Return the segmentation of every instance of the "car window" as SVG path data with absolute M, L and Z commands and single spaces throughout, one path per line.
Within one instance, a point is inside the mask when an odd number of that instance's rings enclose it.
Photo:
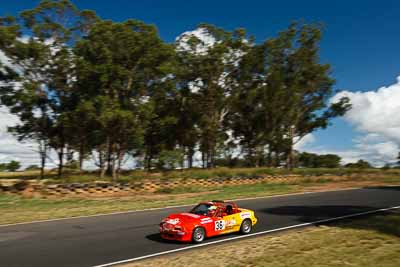
M 209 204 L 200 204 L 196 206 L 189 212 L 194 214 L 201 215 L 209 216 L 214 213 L 215 213 L 216 209 L 216 206 Z

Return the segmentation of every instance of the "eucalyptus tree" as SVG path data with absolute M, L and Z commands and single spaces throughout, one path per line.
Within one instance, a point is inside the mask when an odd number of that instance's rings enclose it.
M 271 56 L 270 61 L 271 74 L 266 81 L 273 91 L 274 87 L 278 90 L 280 98 L 279 105 L 274 107 L 274 111 L 278 116 L 279 121 L 276 136 L 281 139 L 287 157 L 286 164 L 288 168 L 292 168 L 294 161 L 294 152 L 293 148 L 296 143 L 300 141 L 303 137 L 319 128 L 326 128 L 329 124 L 330 119 L 342 115 L 351 107 L 348 98 L 342 98 L 338 103 L 329 103 L 329 99 L 332 95 L 334 81 L 331 77 L 330 65 L 320 63 L 319 54 L 319 44 L 322 35 L 320 26 L 316 25 L 306 25 L 292 24 L 288 30 L 282 33 L 276 38 L 271 40 L 268 44 Z
M 244 151 L 250 165 L 257 166 L 266 158 L 266 163 L 280 165 L 282 155 L 286 156 L 286 164 L 288 168 L 293 168 L 293 146 L 305 136 L 317 129 L 327 127 L 330 119 L 344 114 L 351 106 L 345 97 L 336 103 L 329 104 L 329 99 L 333 92 L 332 88 L 334 81 L 330 76 L 330 66 L 326 64 L 321 64 L 319 58 L 319 42 L 321 38 L 321 28 L 316 25 L 306 25 L 292 24 L 287 30 L 282 32 L 276 37 L 254 46 L 244 55 L 234 76 L 237 81 L 237 86 L 234 92 L 230 122 L 234 135 L 238 140 Z M 271 160 L 274 154 L 275 159 Z
M 20 27 L 16 22 L 15 17 L 0 17 L 0 82 L 2 87 L 6 86 L 7 82 L 11 81 L 16 78 L 16 70 L 12 66 L 9 61 L 6 55 L 9 51 L 13 51 L 15 48 L 13 47 L 14 41 L 18 35 Z
M 233 90 L 230 103 L 230 109 L 228 115 L 228 124 L 234 138 L 237 142 L 246 160 L 248 166 L 259 166 L 262 162 L 263 154 L 265 143 L 265 134 L 272 131 L 265 126 L 270 126 L 270 123 L 265 124 L 265 109 L 270 103 L 263 103 L 263 87 L 265 87 L 265 47 L 262 45 L 254 45 L 249 47 L 239 63 L 236 70 L 232 74 L 233 78 L 236 82 Z
M 177 140 L 177 145 L 183 150 L 187 160 L 187 166 L 192 169 L 193 163 L 193 158 L 196 151 L 199 140 L 200 132 L 198 125 L 201 111 L 202 111 L 197 102 L 197 94 L 198 84 L 201 84 L 197 70 L 197 66 L 201 64 L 196 47 L 201 41 L 196 37 L 191 36 L 185 41 L 181 35 L 175 44 L 176 53 L 175 58 L 174 80 L 176 84 L 176 93 L 175 102 L 173 106 L 176 118 L 177 119 L 174 134 Z M 182 44 L 186 45 L 187 42 L 188 46 L 182 47 Z
M 42 176 L 49 148 L 54 148 L 58 153 L 59 176 L 62 172 L 65 149 L 68 144 L 63 123 L 63 113 L 72 108 L 69 99 L 69 95 L 74 83 L 73 71 L 74 67 L 71 50 L 71 45 L 87 31 L 89 26 L 96 17 L 92 11 L 80 11 L 70 2 L 66 0 L 56 1 L 41 1 L 38 6 L 32 9 L 23 11 L 16 19 L 18 31 L 9 49 L 4 50 L 18 73 L 17 86 L 9 86 L 2 90 L 2 103 L 10 107 L 11 112 L 19 117 L 21 123 L 10 130 L 17 135 L 20 140 L 32 139 L 37 141 L 39 145 L 39 151 L 41 158 Z
M 202 31 L 201 34 L 206 37 L 207 43 L 195 35 L 187 36 L 181 36 L 177 41 L 177 52 L 180 64 L 187 70 L 182 72 L 180 88 L 183 94 L 188 94 L 186 90 L 190 90 L 190 98 L 186 97 L 181 99 L 189 100 L 196 105 L 191 107 L 199 117 L 187 123 L 191 124 L 189 136 L 195 137 L 198 132 L 199 145 L 199 149 L 202 154 L 203 167 L 213 167 L 215 159 L 218 153 L 218 148 L 224 146 L 224 142 L 228 139 L 227 130 L 225 124 L 229 108 L 229 104 L 233 81 L 229 74 L 233 72 L 242 54 L 241 48 L 246 44 L 245 33 L 243 29 L 238 29 L 233 32 L 228 32 L 214 26 L 206 24 L 201 24 L 198 29 Z M 193 142 L 188 146 L 193 148 Z
M 149 170 L 156 166 L 163 168 L 168 166 L 163 166 L 163 162 L 167 162 L 161 158 L 165 159 L 170 155 L 182 154 L 182 150 L 180 146 L 179 138 L 182 133 L 185 133 L 191 129 L 182 129 L 179 120 L 179 103 L 178 96 L 179 94 L 175 85 L 174 79 L 171 72 L 166 77 L 162 78 L 162 82 L 158 84 L 153 88 L 149 102 L 150 111 L 144 134 L 144 166 Z M 174 67 L 169 70 L 173 71 Z M 182 162 L 179 163 L 183 166 Z
M 77 88 L 86 88 L 75 92 L 80 100 L 92 103 L 98 127 L 91 129 L 96 137 L 94 147 L 98 150 L 98 154 L 104 156 L 100 161 L 104 162 L 102 174 L 106 173 L 117 178 L 121 164 L 125 155 L 143 149 L 144 133 L 154 114 L 154 110 L 158 104 L 158 96 L 163 94 L 163 85 L 166 81 L 165 77 L 169 72 L 169 62 L 173 55 L 173 50 L 171 46 L 165 44 L 159 37 L 155 27 L 136 20 L 130 20 L 120 23 L 116 23 L 109 21 L 101 21 L 93 25 L 87 37 L 77 43 L 75 52 L 79 58 L 77 62 Z

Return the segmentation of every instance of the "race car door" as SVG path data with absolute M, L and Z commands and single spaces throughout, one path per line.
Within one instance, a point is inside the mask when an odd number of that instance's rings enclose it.
M 235 232 L 239 230 L 240 228 L 240 216 L 237 215 L 239 214 L 233 214 L 229 215 L 226 215 L 222 217 L 222 218 L 224 222 L 224 233 Z

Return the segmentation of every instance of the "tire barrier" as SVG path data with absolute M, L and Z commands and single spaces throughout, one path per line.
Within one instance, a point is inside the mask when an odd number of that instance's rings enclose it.
M 274 176 L 252 177 L 245 178 L 239 177 L 202 179 L 159 179 L 145 180 L 128 183 L 116 183 L 101 181 L 86 183 L 45 184 L 43 181 L 31 180 L 14 180 L 4 179 L 0 180 L 0 193 L 18 194 L 28 196 L 60 197 L 67 196 L 121 196 L 144 193 L 160 193 L 179 188 L 201 187 L 204 188 L 216 188 L 224 186 L 235 186 L 265 183 L 295 183 L 305 179 L 310 182 L 317 181 L 320 179 L 324 179 L 332 181 L 342 181 L 348 179 L 348 177 L 340 176 L 324 176 L 308 177 L 296 175 L 286 175 L 284 176 Z

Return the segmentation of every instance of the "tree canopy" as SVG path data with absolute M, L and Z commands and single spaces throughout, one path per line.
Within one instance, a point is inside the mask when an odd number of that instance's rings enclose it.
M 131 158 L 137 167 L 154 168 L 192 167 L 200 156 L 200 166 L 206 168 L 215 167 L 222 158 L 236 159 L 246 166 L 280 166 L 283 162 L 289 169 L 295 165 L 294 145 L 310 132 L 328 127 L 332 118 L 343 115 L 351 106 L 347 97 L 330 104 L 334 82 L 329 64 L 321 63 L 319 57 L 319 43 L 322 37 L 322 28 L 317 24 L 294 23 L 276 36 L 259 43 L 242 28 L 228 31 L 209 24 L 200 24 L 198 28 L 200 35 L 190 34 L 182 35 L 173 43 L 166 43 L 161 39 L 155 26 L 133 19 L 121 22 L 102 20 L 91 10 L 80 10 L 68 0 L 44 0 L 35 8 L 21 12 L 17 17 L 0 18 L 0 49 L 10 61 L 0 66 L 0 102 L 21 120 L 18 125 L 9 129 L 20 141 L 33 140 L 38 144 L 42 173 L 50 150 L 57 152 L 59 176 L 65 165 L 78 165 L 81 170 L 85 159 L 92 159 L 101 171 L 101 175 L 110 175 L 117 178 L 124 163 Z M 341 160 L 333 155 L 318 156 L 304 153 L 300 155 L 300 163 L 308 166 L 335 167 Z
M 372 168 L 371 164 L 368 162 L 364 160 L 361 159 L 356 162 L 354 163 L 349 163 L 344 166 L 347 168 L 354 168 L 361 169 Z
M 18 170 L 21 166 L 20 162 L 13 160 L 8 163 L 0 163 L 0 171 L 5 171 L 14 172 Z

